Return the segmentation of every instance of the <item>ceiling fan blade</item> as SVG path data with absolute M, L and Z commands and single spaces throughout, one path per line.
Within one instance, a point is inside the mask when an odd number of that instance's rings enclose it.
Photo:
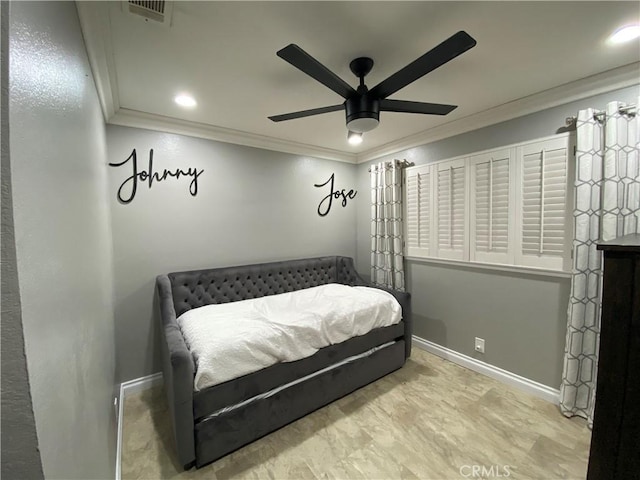
M 464 31 L 460 31 L 455 34 L 399 71 L 392 75 L 370 90 L 370 93 L 374 96 L 382 99 L 386 98 L 416 80 L 453 59 L 476 45 L 476 41 Z
M 339 77 L 295 44 L 291 44 L 277 52 L 278 56 L 332 90 L 341 96 L 346 99 L 356 94 L 356 92 L 352 87 Z
M 300 118 L 326 113 L 342 110 L 344 109 L 344 104 L 336 105 L 312 109 L 273 116 L 268 117 L 271 121 L 277 122 Z
M 380 111 L 424 114 L 439 115 L 446 115 L 458 107 L 454 105 L 439 104 L 409 101 L 384 99 L 380 101 Z

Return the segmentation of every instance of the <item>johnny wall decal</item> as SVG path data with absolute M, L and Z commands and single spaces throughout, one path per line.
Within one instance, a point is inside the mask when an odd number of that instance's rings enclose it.
M 335 174 L 333 172 L 328 180 L 321 184 L 314 184 L 314 187 L 320 188 L 329 184 L 329 193 L 323 198 L 318 206 L 317 211 L 318 215 L 322 217 L 326 216 L 329 212 L 331 208 L 333 199 L 338 199 L 342 198 L 342 207 L 346 207 L 348 199 L 354 199 L 358 193 L 351 188 L 347 193 L 345 189 L 339 190 L 334 189 Z M 326 206 L 322 206 L 326 203 Z
M 205 171 L 194 168 L 190 168 L 185 171 L 179 168 L 172 171 L 164 168 L 161 174 L 153 170 L 153 149 L 149 150 L 148 170 L 138 170 L 137 154 L 136 149 L 134 149 L 127 159 L 119 163 L 109 163 L 109 166 L 116 167 L 120 167 L 126 165 L 130 160 L 132 163 L 132 175 L 126 178 L 117 190 L 117 197 L 120 202 L 124 204 L 130 203 L 134 198 L 137 192 L 138 185 L 138 181 L 147 182 L 148 188 L 152 187 L 154 181 L 159 182 L 163 181 L 170 177 L 178 179 L 182 176 L 192 177 L 189 187 L 189 192 L 192 196 L 196 196 L 198 191 L 198 177 Z M 130 184 L 127 197 L 123 190 Z

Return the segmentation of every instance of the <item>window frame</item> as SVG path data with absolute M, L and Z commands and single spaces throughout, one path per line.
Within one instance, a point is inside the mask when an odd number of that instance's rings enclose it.
M 406 180 L 416 172 L 429 172 L 430 217 L 430 230 L 429 251 L 426 255 L 424 250 L 409 246 L 406 240 L 404 249 L 405 257 L 412 260 L 442 264 L 451 264 L 496 270 L 529 272 L 552 276 L 568 277 L 572 268 L 573 214 L 575 162 L 575 135 L 572 131 L 505 146 L 494 148 L 407 168 L 403 194 L 405 219 L 408 219 L 406 199 L 407 195 Z M 554 261 L 541 260 L 537 262 L 528 257 L 522 262 L 522 206 L 523 179 L 522 152 L 537 145 L 541 146 L 553 140 L 560 142 L 566 149 L 566 176 L 565 195 L 564 252 L 562 256 L 554 257 Z M 476 165 L 492 155 L 499 156 L 508 154 L 509 162 L 509 185 L 508 242 L 507 253 L 493 255 L 490 251 L 479 255 L 475 246 L 475 221 Z M 453 255 L 446 251 L 444 256 L 438 246 L 438 231 L 437 172 L 443 167 L 464 164 L 465 185 L 464 202 L 464 247 L 462 255 Z M 405 220 L 405 240 L 407 226 L 409 222 Z

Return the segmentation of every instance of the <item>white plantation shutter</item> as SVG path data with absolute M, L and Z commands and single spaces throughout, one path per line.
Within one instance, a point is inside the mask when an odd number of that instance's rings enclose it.
M 431 232 L 432 232 L 431 223 L 432 215 L 431 210 L 432 204 L 431 200 L 432 190 L 431 184 L 432 178 L 432 168 L 429 164 L 417 167 L 406 169 L 406 201 L 405 201 L 407 212 L 405 216 L 406 220 L 406 230 L 407 252 L 407 256 L 430 256 Z
M 570 179 L 573 171 L 570 138 L 568 133 L 512 146 L 407 169 L 405 194 L 406 216 L 406 255 L 411 256 L 541 268 L 568 272 L 570 265 L 572 192 Z
M 521 163 L 520 227 L 521 243 L 516 260 L 519 265 L 556 269 L 563 269 L 568 256 L 567 239 L 568 230 L 567 214 L 569 146 L 566 137 L 534 143 L 518 148 L 518 157 Z
M 466 159 L 460 159 L 436 164 L 436 180 L 435 185 L 436 217 L 435 215 L 437 256 L 443 258 L 462 260 L 468 260 L 466 217 Z
M 513 206 L 514 200 L 512 183 L 513 179 L 513 158 L 516 153 L 511 150 L 508 149 L 475 156 L 469 158 L 470 176 L 470 260 L 482 262 L 512 264 L 514 260 L 513 219 Z

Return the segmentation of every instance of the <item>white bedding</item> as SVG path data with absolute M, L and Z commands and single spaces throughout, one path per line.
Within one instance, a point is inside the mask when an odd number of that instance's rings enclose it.
M 193 388 L 197 391 L 267 367 L 280 362 L 290 362 L 311 356 L 321 348 L 344 341 L 352 337 L 363 335 L 374 329 L 395 324 L 401 320 L 401 307 L 392 295 L 382 290 L 368 287 L 352 287 L 340 284 L 328 284 L 293 292 L 222 304 L 205 306 L 187 311 L 177 319 L 188 347 L 194 356 L 197 371 Z

